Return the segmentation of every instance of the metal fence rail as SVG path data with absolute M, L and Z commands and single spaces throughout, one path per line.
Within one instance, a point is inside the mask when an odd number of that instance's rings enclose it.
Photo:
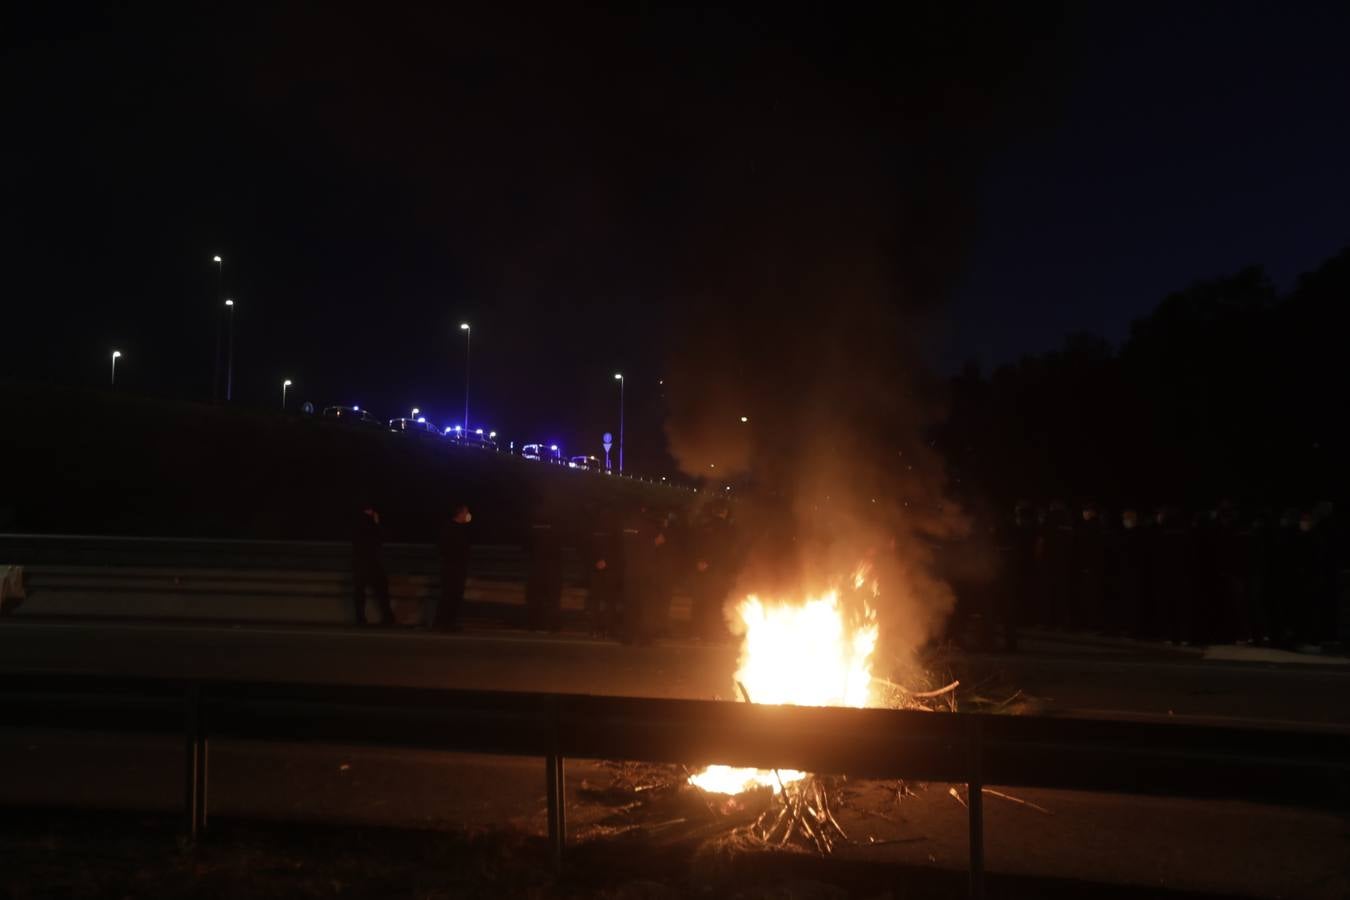
M 986 784 L 1044 788 L 1270 801 L 1288 805 L 1339 808 L 1350 807 L 1350 732 L 1334 729 L 1300 731 L 886 710 L 764 706 L 723 702 L 460 690 L 155 679 L 110 679 L 96 675 L 18 674 L 0 676 L 0 720 L 10 727 L 44 727 L 102 732 L 179 734 L 185 739 L 184 825 L 194 838 L 206 827 L 210 739 L 219 738 L 290 742 L 335 742 L 545 758 L 550 849 L 555 863 L 560 863 L 565 843 L 563 760 L 569 757 L 653 762 L 789 768 L 854 776 L 955 782 L 969 785 L 971 892 L 982 894 L 983 862 L 982 786 Z

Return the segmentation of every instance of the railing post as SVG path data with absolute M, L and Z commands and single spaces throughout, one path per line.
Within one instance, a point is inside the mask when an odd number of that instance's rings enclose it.
M 562 854 L 566 839 L 564 761 L 561 756 L 556 754 L 546 757 L 546 777 L 548 828 L 548 837 L 550 852 L 550 862 L 555 872 L 561 869 Z
M 555 700 L 552 711 L 550 744 L 552 751 L 546 759 L 546 777 L 548 832 L 551 865 L 554 872 L 561 872 L 562 856 L 566 840 L 564 761 L 560 751 L 559 730 L 560 711 Z
M 981 723 L 978 718 L 972 717 L 968 719 L 967 736 L 968 799 L 969 821 L 969 893 L 972 900 L 983 900 L 984 894 L 983 800 L 982 745 Z
M 200 694 L 198 684 L 189 684 L 185 691 L 184 702 L 185 727 L 184 732 L 184 809 L 186 830 L 189 838 L 194 841 L 198 838 L 202 818 L 201 774 L 201 756 L 199 750 L 199 710 Z
M 209 746 L 205 730 L 201 723 L 199 714 L 199 730 L 197 742 L 198 752 L 197 756 L 198 762 L 197 766 L 198 830 L 204 833 L 207 827 L 209 805 L 208 800 Z

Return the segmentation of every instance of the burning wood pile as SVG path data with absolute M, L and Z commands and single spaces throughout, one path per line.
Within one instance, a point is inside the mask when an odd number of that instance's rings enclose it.
M 844 843 L 883 844 L 870 836 L 852 836 L 839 819 L 844 810 L 853 823 L 868 815 L 898 824 L 891 813 L 920 786 L 898 782 L 882 785 L 851 783 L 846 778 L 785 769 L 763 770 L 714 765 L 693 773 L 682 767 L 615 765 L 614 781 L 607 787 L 583 786 L 583 796 L 614 811 L 596 827 L 596 836 L 667 831 L 717 838 L 723 845 L 748 848 L 792 848 L 828 854 Z M 873 659 L 879 632 L 873 600 L 879 587 L 861 567 L 846 584 L 801 602 L 770 602 L 752 594 L 739 603 L 734 612 L 743 630 L 734 686 L 740 702 L 809 706 L 878 707 L 955 713 L 960 682 L 947 678 L 933 682 L 937 664 L 908 678 L 919 684 L 903 685 L 873 675 Z M 886 809 L 869 809 L 879 798 Z M 1019 692 L 996 706 L 1005 706 L 1019 696 Z

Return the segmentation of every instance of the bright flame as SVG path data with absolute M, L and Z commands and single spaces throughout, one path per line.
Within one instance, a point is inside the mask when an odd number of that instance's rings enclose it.
M 872 702 L 871 660 L 878 634 L 875 611 L 864 605 L 860 621 L 852 624 L 836 590 L 798 604 L 766 603 L 752 594 L 738 605 L 736 612 L 745 629 L 735 681 L 752 702 L 779 705 L 864 707 Z M 777 793 L 782 785 L 805 778 L 804 772 L 788 770 L 769 771 L 714 765 L 691 777 L 690 782 L 703 790 L 716 793 L 733 794 L 765 785 Z M 860 569 L 854 578 L 855 590 L 864 584 L 866 572 Z

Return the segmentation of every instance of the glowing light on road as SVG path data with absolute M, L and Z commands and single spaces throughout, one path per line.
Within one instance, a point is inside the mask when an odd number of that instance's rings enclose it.
M 755 595 L 748 596 L 736 607 L 736 615 L 745 630 L 735 680 L 753 702 L 775 705 L 865 707 L 872 703 L 871 660 L 879 632 L 874 611 L 867 607 L 852 616 L 841 606 L 836 590 L 800 603 L 782 602 L 767 603 Z M 782 785 L 802 779 L 806 773 L 790 770 L 767 771 L 715 765 L 689 778 L 692 784 L 713 793 L 734 794 L 757 787 L 770 787 L 777 793 Z M 867 574 L 858 570 L 855 584 Z

